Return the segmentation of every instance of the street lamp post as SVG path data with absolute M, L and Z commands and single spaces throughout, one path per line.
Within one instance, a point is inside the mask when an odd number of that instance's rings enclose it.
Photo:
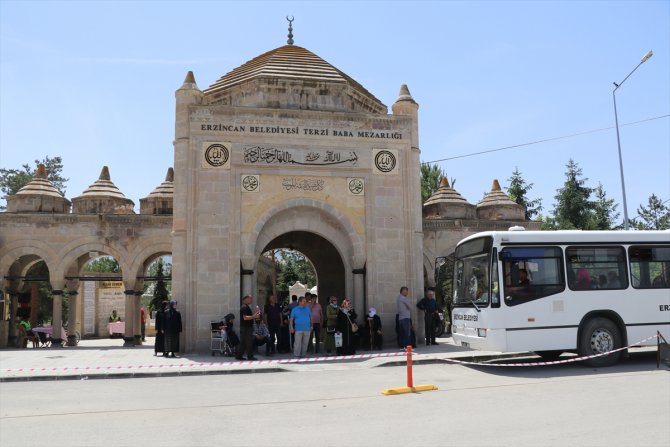
M 628 217 L 626 196 L 623 165 L 619 129 L 617 110 L 615 93 L 620 87 L 637 69 L 641 65 L 654 55 L 651 49 L 641 60 L 639 64 L 619 83 L 613 82 L 615 87 L 613 91 L 613 97 L 615 117 L 615 122 L 617 139 L 619 163 L 620 167 L 620 174 L 622 190 L 624 217 L 624 229 L 629 230 L 629 222 Z

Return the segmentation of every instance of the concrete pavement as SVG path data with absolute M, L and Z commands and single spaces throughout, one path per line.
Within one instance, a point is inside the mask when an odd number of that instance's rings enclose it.
M 0 382 L 47 380 L 82 380 L 104 378 L 119 378 L 188 375 L 256 373 L 286 371 L 309 368 L 322 363 L 338 364 L 345 368 L 367 368 L 386 365 L 397 365 L 406 361 L 406 353 L 396 349 L 387 349 L 380 351 L 359 350 L 356 356 L 339 357 L 309 356 L 304 359 L 296 359 L 288 354 L 279 354 L 272 357 L 257 355 L 258 361 L 238 361 L 231 357 L 212 356 L 207 353 L 184 354 L 178 358 L 153 357 L 153 338 L 148 338 L 144 345 L 127 348 L 122 347 L 122 340 L 112 339 L 82 340 L 78 347 L 10 349 L 0 350 Z M 514 355 L 491 352 L 474 351 L 454 345 L 452 338 L 440 338 L 438 346 L 418 346 L 413 359 L 415 363 L 438 362 L 454 359 L 465 361 L 481 361 L 494 358 L 509 357 Z

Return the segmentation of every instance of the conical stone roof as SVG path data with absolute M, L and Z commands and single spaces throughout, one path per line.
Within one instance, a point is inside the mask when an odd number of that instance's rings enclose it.
M 107 166 L 103 166 L 99 178 L 91 185 L 79 196 L 72 199 L 74 213 L 91 214 L 133 214 L 134 202 L 126 197 L 111 180 L 109 170 Z
M 205 97 L 210 104 L 279 108 L 296 108 L 318 110 L 362 111 L 387 114 L 387 108 L 383 103 L 352 78 L 312 52 L 302 47 L 290 44 L 269 51 L 249 61 L 226 74 L 204 91 Z
M 39 164 L 32 180 L 13 195 L 7 196 L 7 212 L 38 212 L 61 213 L 70 213 L 71 202 L 49 181 L 45 165 Z
M 174 171 L 172 167 L 169 167 L 164 181 L 151 192 L 147 197 L 140 199 L 140 214 L 172 214 L 173 208 L 174 186 Z
M 45 165 L 39 164 L 32 180 L 18 191 L 15 195 L 39 195 L 63 198 L 63 194 L 49 181 Z
M 477 216 L 482 219 L 493 220 L 525 220 L 525 211 L 523 207 L 512 200 L 508 195 L 503 192 L 497 179 L 494 179 L 491 191 L 477 204 Z
M 423 215 L 427 218 L 462 219 L 474 219 L 476 213 L 475 206 L 469 203 L 463 196 L 450 186 L 448 180 L 444 177 L 442 177 L 439 188 L 429 198 L 423 205 Z

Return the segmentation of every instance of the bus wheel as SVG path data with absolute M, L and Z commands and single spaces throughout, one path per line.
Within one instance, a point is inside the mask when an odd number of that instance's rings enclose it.
M 579 342 L 579 356 L 587 356 L 604 353 L 621 347 L 621 341 L 622 337 L 618 328 L 612 321 L 606 318 L 594 318 L 586 323 L 582 330 Z M 618 362 L 622 354 L 622 350 L 608 355 L 585 360 L 583 363 L 589 366 L 600 367 L 610 366 Z

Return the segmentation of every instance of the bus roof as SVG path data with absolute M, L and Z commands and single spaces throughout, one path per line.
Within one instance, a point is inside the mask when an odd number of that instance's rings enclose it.
M 625 231 L 621 230 L 603 231 L 564 230 L 546 231 L 535 231 L 516 230 L 512 231 L 491 231 L 476 233 L 461 240 L 457 246 L 471 240 L 483 237 L 492 237 L 495 243 L 507 244 L 512 243 L 526 244 L 533 243 L 544 244 L 549 243 L 558 244 L 603 243 L 631 244 L 640 243 L 665 243 L 670 244 L 670 230 L 640 231 Z

